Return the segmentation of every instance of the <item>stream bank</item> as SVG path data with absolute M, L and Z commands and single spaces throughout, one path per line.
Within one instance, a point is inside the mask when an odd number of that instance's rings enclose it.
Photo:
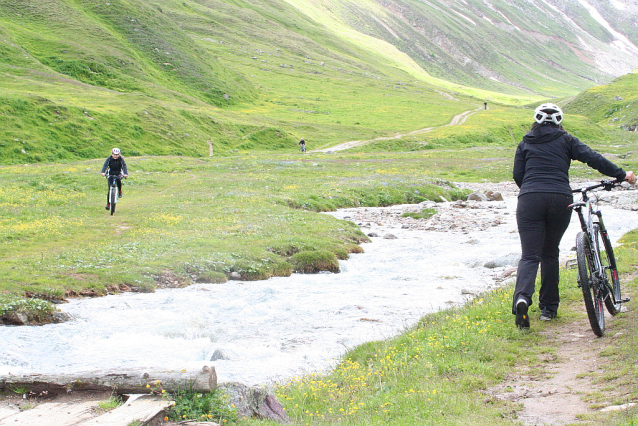
M 401 217 L 403 212 L 423 208 L 415 205 L 340 210 L 333 215 L 356 222 L 366 234 L 377 233 L 370 244 L 364 244 L 365 253 L 352 255 L 349 260 L 340 262 L 342 273 L 302 274 L 256 282 L 239 281 L 220 284 L 198 284 L 182 289 L 162 289 L 151 294 L 127 293 L 92 299 L 74 300 L 60 308 L 74 319 L 64 323 L 33 327 L 0 327 L 0 337 L 6 344 L 0 350 L 0 376 L 20 374 L 73 374 L 90 371 L 164 369 L 197 369 L 214 362 L 220 382 L 235 381 L 250 385 L 285 381 L 295 376 L 329 369 L 349 349 L 366 342 L 393 336 L 415 323 L 424 315 L 465 301 L 510 279 L 520 250 L 515 221 L 516 191 L 512 184 L 466 184 L 472 190 L 501 192 L 505 201 L 442 202 L 436 204 L 437 215 L 421 222 Z M 611 197 L 604 207 L 606 223 L 614 240 L 638 226 L 637 214 L 627 214 L 634 206 L 636 191 L 621 191 L 603 195 Z M 560 247 L 564 256 L 569 257 L 578 227 L 574 220 Z

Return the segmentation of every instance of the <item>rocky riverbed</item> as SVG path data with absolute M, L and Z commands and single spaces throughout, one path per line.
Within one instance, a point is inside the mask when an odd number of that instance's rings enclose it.
M 457 183 L 458 187 L 472 191 L 467 200 L 459 201 L 450 201 L 443 198 L 437 202 L 427 201 L 417 204 L 392 206 L 380 208 L 364 208 L 339 210 L 334 216 L 355 222 L 371 238 L 395 239 L 397 231 L 431 231 L 457 235 L 450 238 L 460 238 L 471 233 L 475 236 L 488 229 L 503 225 L 502 232 L 510 234 L 517 234 L 516 219 L 516 201 L 519 190 L 513 181 L 499 183 Z M 635 187 L 626 185 L 611 191 L 599 191 L 595 192 L 599 207 L 604 211 L 606 205 L 616 210 L 638 211 L 638 192 Z M 494 279 L 497 283 L 515 274 L 517 262 L 520 258 L 519 254 L 506 253 L 482 264 L 495 270 Z M 573 238 L 578 229 L 576 215 L 573 214 L 571 232 L 567 232 L 564 238 L 560 264 L 566 265 L 575 258 L 575 252 L 564 250 L 565 246 L 573 243 Z M 436 212 L 428 219 L 415 219 L 409 215 L 425 211 Z M 582 181 L 571 184 L 573 188 L 590 185 L 596 182 Z M 477 238 L 469 238 L 464 241 L 468 244 L 481 244 Z M 633 228 L 630 220 L 623 229 L 624 233 Z M 574 200 L 579 198 L 575 193 Z M 627 218 L 633 219 L 635 215 Z
M 385 231 L 395 228 L 443 232 L 453 231 L 467 234 L 471 231 L 481 231 L 490 227 L 499 226 L 505 222 L 505 216 L 515 215 L 515 206 L 518 188 L 513 182 L 504 182 L 500 183 L 458 183 L 458 187 L 473 190 L 467 201 L 451 202 L 442 198 L 439 202 L 427 201 L 419 204 L 394 206 L 383 208 L 376 208 L 346 209 L 347 214 L 339 215 L 345 219 L 352 220 L 361 227 L 364 232 L 370 236 L 392 238 L 385 233 L 379 233 L 379 229 Z M 638 194 L 634 187 L 626 187 L 609 192 L 603 191 L 597 192 L 600 206 L 608 205 L 618 209 L 633 211 L 638 211 L 638 205 L 636 201 Z M 425 220 L 402 216 L 406 213 L 419 213 L 424 209 L 436 209 L 436 214 Z M 585 186 L 586 181 L 577 183 Z M 572 185 L 576 188 L 577 184 Z

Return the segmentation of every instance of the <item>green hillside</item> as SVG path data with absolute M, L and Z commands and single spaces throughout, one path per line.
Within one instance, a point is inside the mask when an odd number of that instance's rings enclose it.
M 213 105 L 226 104 L 230 101 L 251 100 L 251 86 L 246 80 L 217 63 L 156 6 L 143 2 L 66 1 L 56 2 L 38 0 L 22 1 L 2 1 L 0 8 L 3 25 L 10 46 L 2 63 L 14 65 L 19 56 L 23 67 L 59 73 L 79 82 L 120 92 L 136 92 L 155 97 L 161 97 L 156 88 L 159 84 L 164 91 L 171 90 L 201 99 Z
M 581 93 L 567 103 L 566 109 L 571 112 L 585 116 L 609 129 L 617 129 L 635 132 L 638 128 L 638 73 L 636 72 L 620 77 L 607 85 L 594 87 Z
M 259 150 L 294 152 L 298 138 L 307 138 L 311 150 L 350 140 L 364 140 L 448 124 L 456 115 L 479 108 L 487 99 L 491 106 L 521 105 L 551 96 L 569 96 L 611 77 L 575 45 L 578 41 L 560 19 L 569 11 L 595 53 L 615 37 L 581 10 L 547 11 L 553 17 L 535 33 L 528 15 L 536 16 L 543 11 L 497 2 L 489 8 L 478 2 L 469 2 L 465 10 L 441 0 L 432 2 L 353 2 L 346 0 L 327 2 L 265 0 L 258 3 L 238 0 L 79 1 L 5 0 L 0 7 L 0 165 L 103 157 L 113 146 L 119 146 L 126 155 L 181 155 L 201 157 Z M 554 34 L 552 43 L 537 43 L 547 34 Z M 548 66 L 561 72 L 547 78 Z M 621 18 L 610 9 L 608 20 Z M 627 56 L 620 50 L 615 51 L 620 61 Z

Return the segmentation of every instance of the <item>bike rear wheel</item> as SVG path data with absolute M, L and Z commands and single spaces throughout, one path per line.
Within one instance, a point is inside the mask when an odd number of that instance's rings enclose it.
M 595 270 L 594 253 L 589 237 L 583 232 L 579 232 L 576 238 L 576 245 L 578 269 L 578 280 L 582 291 L 587 313 L 592 330 L 596 336 L 603 336 L 605 328 L 604 305 L 602 294 L 599 289 L 598 280 L 594 274 Z
M 117 199 L 117 188 L 116 186 L 112 186 L 111 188 L 110 186 L 110 214 L 113 215 L 115 211 L 116 207 Z
M 601 264 L 602 264 L 605 276 L 605 284 L 607 288 L 607 293 L 604 301 L 608 312 L 612 315 L 617 315 L 620 311 L 621 291 L 620 286 L 619 277 L 612 245 L 607 234 L 603 230 L 599 229 L 599 247 L 604 249 L 604 253 L 601 253 Z

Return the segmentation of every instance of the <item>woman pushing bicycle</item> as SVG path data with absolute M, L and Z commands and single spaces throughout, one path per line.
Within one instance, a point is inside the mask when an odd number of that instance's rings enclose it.
M 564 130 L 562 126 L 563 112 L 556 104 L 546 103 L 537 107 L 534 112 L 534 122 L 530 130 L 519 144 L 516 151 L 513 172 L 513 177 L 520 190 L 518 197 L 516 216 L 522 251 L 518 267 L 512 312 L 516 316 L 515 325 L 523 330 L 530 327 L 528 309 L 531 304 L 539 263 L 541 267 L 541 287 L 539 293 L 540 320 L 549 321 L 556 317 L 559 305 L 559 244 L 569 224 L 572 211 L 568 206 L 573 203 L 572 190 L 569 183 L 569 170 L 572 160 L 578 160 L 608 176 L 634 184 L 637 178 L 632 171 L 626 172 Z
M 122 188 L 121 179 L 117 179 L 116 176 L 123 175 L 123 177 L 128 177 L 127 164 L 122 156 L 119 148 L 113 148 L 110 156 L 105 161 L 101 171 L 102 176 L 106 176 L 108 172 L 109 178 L 106 183 L 110 187 L 111 183 L 111 179 L 116 179 L 119 194 L 118 197 L 122 198 Z M 106 210 L 110 210 L 110 202 L 107 190 L 107 204 L 105 208 Z

